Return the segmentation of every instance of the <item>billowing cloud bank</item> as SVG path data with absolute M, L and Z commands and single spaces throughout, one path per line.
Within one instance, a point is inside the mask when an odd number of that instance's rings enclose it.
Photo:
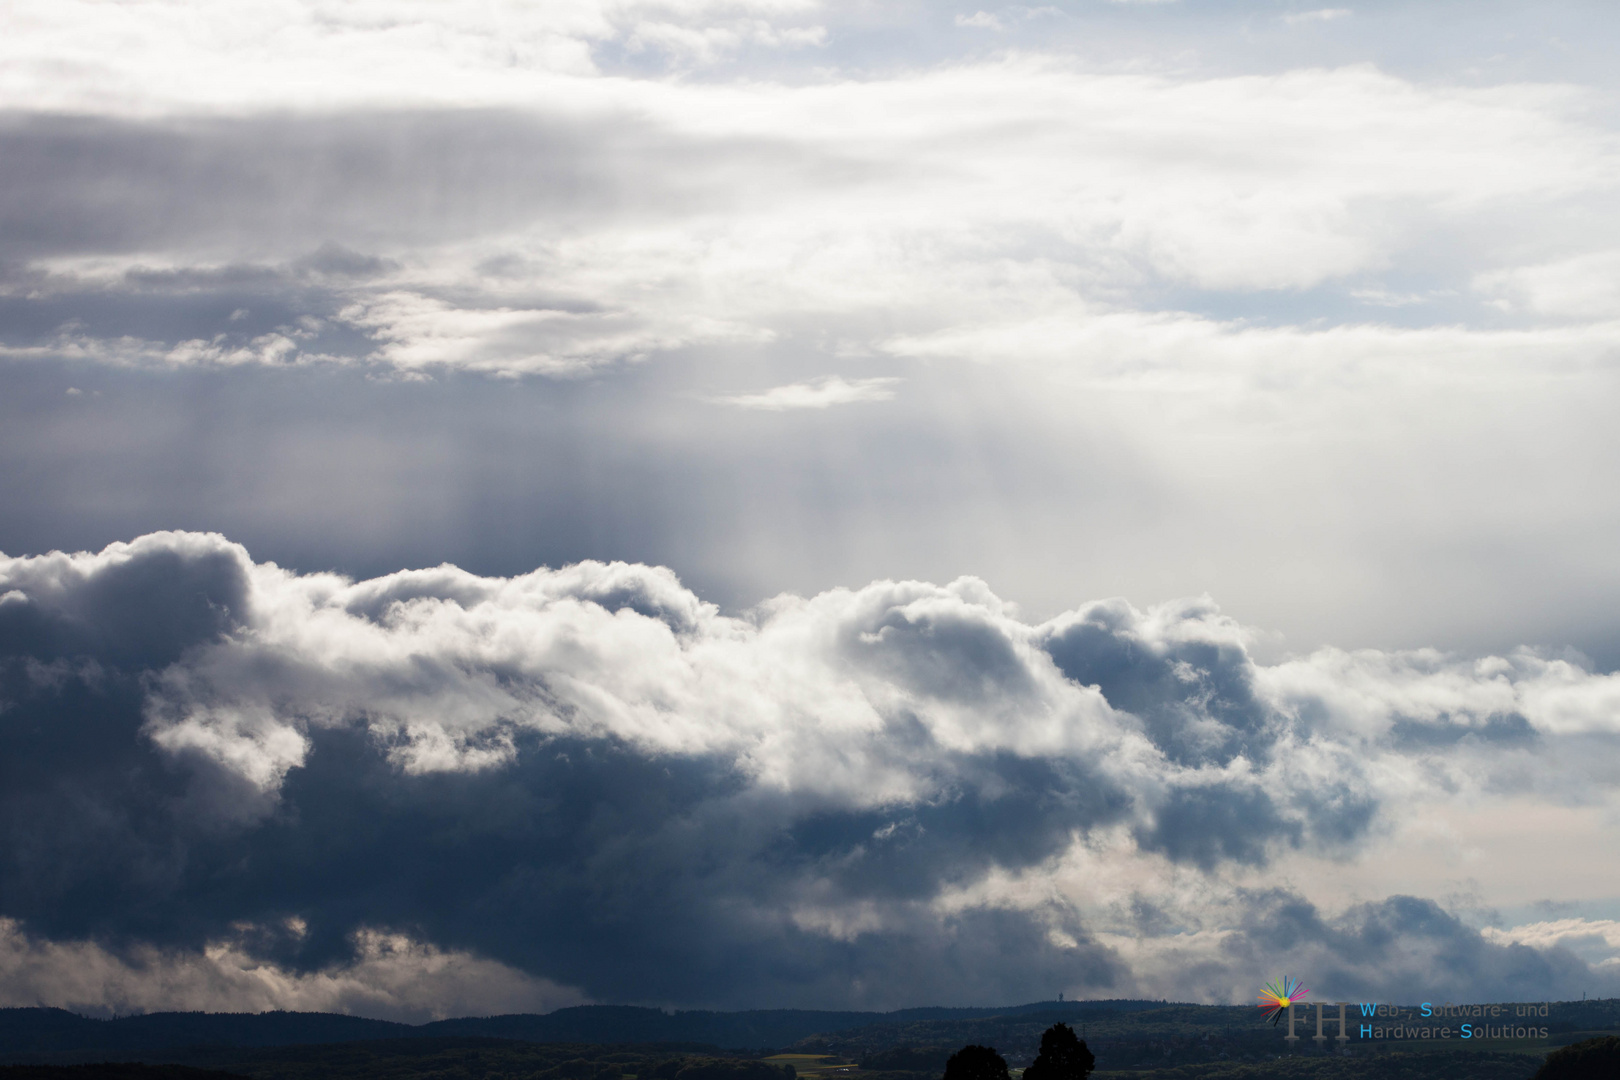
M 1477 931 L 1448 903 L 1343 887 L 1449 816 L 1603 812 L 1620 773 L 1620 679 L 1541 655 L 1463 661 L 1431 653 L 1319 653 L 1267 666 L 1250 656 L 1250 635 L 1204 599 L 1145 610 L 1104 600 L 1032 626 L 979 581 L 881 583 L 771 601 L 739 617 L 721 614 L 660 567 L 590 563 L 495 580 L 447 566 L 364 581 L 284 570 L 215 535 L 160 532 L 97 553 L 0 559 L 0 997 L 90 1007 L 317 1007 L 406 1016 L 543 1007 L 586 999 L 734 1005 L 1011 1001 L 1054 993 L 1243 999 L 1257 977 L 1286 962 L 1337 994 L 1547 997 L 1620 986 L 1612 924 L 1574 918 Z

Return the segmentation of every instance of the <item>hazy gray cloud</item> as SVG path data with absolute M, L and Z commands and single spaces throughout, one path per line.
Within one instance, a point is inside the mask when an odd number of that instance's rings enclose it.
M 591 563 L 488 579 L 448 566 L 364 581 L 280 570 L 216 536 L 167 532 L 88 554 L 9 559 L 0 564 L 5 848 L 0 867 L 12 944 L 11 996 L 46 992 L 39 955 L 89 950 L 113 977 L 104 1004 L 159 1001 L 118 960 L 153 950 L 184 988 L 212 978 L 243 1001 L 318 1002 L 397 1016 L 430 1008 L 388 990 L 415 969 L 498 970 L 501 999 L 894 1004 L 921 999 L 1012 1000 L 1051 985 L 1119 993 L 1154 985 L 1174 956 L 1207 939 L 1175 933 L 1118 947 L 1109 908 L 1145 901 L 1223 942 L 1199 985 L 1212 994 L 1312 941 L 1355 958 L 1329 976 L 1357 992 L 1374 977 L 1561 983 L 1592 972 L 1572 954 L 1488 941 L 1427 901 L 1394 900 L 1327 918 L 1303 900 L 1257 901 L 1244 881 L 1281 858 L 1340 860 L 1378 851 L 1398 815 L 1513 790 L 1573 792 L 1560 741 L 1612 730 L 1613 679 L 1529 656 L 1477 666 L 1422 657 L 1321 655 L 1267 668 L 1247 655 L 1247 633 L 1203 602 L 1141 612 L 1113 601 L 1030 626 L 973 578 L 946 586 L 892 582 L 772 601 L 742 617 L 724 616 L 660 567 Z M 1508 700 L 1536 737 L 1505 762 L 1492 739 L 1414 744 L 1403 723 L 1491 724 Z M 1197 873 L 1221 899 L 1185 905 L 1174 884 L 1144 894 L 1141 875 Z M 1095 859 L 1139 866 L 1134 884 L 1120 890 L 1105 871 L 1071 892 L 1067 868 Z M 1393 940 L 1431 942 L 1425 967 L 1384 962 Z M 247 956 L 270 963 L 274 987 L 239 973 Z M 83 1004 L 83 980 L 51 992 Z
M 1354 361 L 1358 336 L 1325 332 L 1383 319 L 1391 309 L 1357 298 L 1388 293 L 1433 298 L 1383 330 L 1393 348 L 1428 361 L 1443 360 L 1443 339 L 1417 331 L 1461 321 L 1466 337 L 1484 338 L 1527 289 L 1536 299 L 1514 311 L 1526 340 L 1511 350 L 1570 347 L 1535 314 L 1567 309 L 1557 275 L 1544 268 L 1602 256 L 1612 232 L 1613 138 L 1591 120 L 1575 88 L 1521 86 L 1513 96 L 1473 87 L 1419 84 L 1369 69 L 1312 70 L 1241 79 L 1091 73 L 1032 54 L 960 63 L 924 74 L 784 87 L 569 77 L 541 99 L 522 94 L 409 107 L 338 103 L 317 112 L 274 109 L 224 116 L 205 108 L 129 117 L 70 116 L 20 106 L 0 123 L 0 255 L 30 279 L 13 302 L 40 294 L 39 277 L 161 295 L 243 264 L 315 277 L 307 319 L 334 320 L 361 333 L 373 348 L 348 354 L 298 344 L 295 352 L 329 360 L 362 359 L 412 371 L 571 372 L 666 354 L 698 342 L 766 348 L 784 335 L 817 323 L 836 354 L 1022 358 L 1024 368 L 1071 367 L 1086 380 L 1138 379 L 1145 369 L 1189 374 L 1188 349 L 1235 355 L 1200 372 L 1239 380 L 1274 347 L 1306 352 L 1335 368 Z M 117 358 L 125 338 L 173 364 L 213 359 L 145 311 L 144 330 L 77 326 L 57 347 L 64 354 Z M 1274 328 L 1273 294 L 1321 292 L 1279 321 L 1292 332 L 1245 325 L 1263 310 Z M 309 252 L 338 244 L 374 261 L 327 273 Z M 1429 239 L 1458 232 L 1497 238 L 1468 254 Z M 1585 335 L 1605 348 L 1613 329 L 1590 314 Z M 1588 223 L 1577 233 L 1561 223 L 1573 207 Z M 1414 279 L 1386 280 L 1394 262 Z
M 11 113 L 0 122 L 0 243 L 6 260 L 180 250 L 204 257 L 211 251 L 232 259 L 299 256 L 328 241 L 359 246 L 423 244 L 513 228 L 548 214 L 581 217 L 616 205 L 621 180 L 604 167 L 614 158 L 615 130 L 627 135 L 633 117 L 590 134 L 564 119 L 490 110 L 465 114 L 392 112 L 318 117 L 189 118 L 140 121 Z M 134 277 L 134 286 L 161 284 L 161 279 Z M 316 260 L 303 263 L 311 270 L 333 269 Z
M 158 381 L 95 410 L 121 414 L 86 440 L 78 413 L 34 406 L 8 457 L 38 474 L 8 501 L 22 524 L 7 546 L 85 545 L 170 526 L 222 528 L 268 552 L 276 529 L 302 534 L 287 550 L 355 573 L 447 557 L 472 566 L 484 547 L 507 544 L 500 567 L 608 555 L 669 563 L 726 604 L 883 576 L 979 576 L 1044 615 L 1096 594 L 1155 599 L 1204 591 L 1295 644 L 1507 650 L 1525 641 L 1586 649 L 1605 667 L 1620 662 L 1620 576 L 1597 538 L 1611 531 L 1612 393 L 1615 142 L 1593 84 L 1438 76 L 1350 62 L 1097 66 L 1053 43 L 990 57 L 967 51 L 951 10 L 936 17 L 957 53 L 935 65 L 888 63 L 752 79 L 714 59 L 701 78 L 635 67 L 626 48 L 641 20 L 687 25 L 843 26 L 830 50 L 882 29 L 840 5 L 610 6 L 509 12 L 507 63 L 493 64 L 501 27 L 483 15 L 444 15 L 445 50 L 311 3 L 264 15 L 309 49 L 245 54 L 228 21 L 204 9 L 174 35 L 168 7 L 125 21 L 122 51 L 87 45 L 45 10 L 21 52 L 80 63 L 77 89 L 23 65 L 2 91 L 0 349 L 7 386 L 62 374 L 58 399 L 99 365 L 151 370 Z M 590 389 L 502 387 L 548 413 L 549 431 L 498 430 L 489 401 L 450 386 L 406 420 L 379 386 L 398 379 L 451 381 L 461 372 L 574 379 Z M 337 383 L 321 369 L 272 404 L 244 368 L 357 369 L 321 425 L 309 405 Z M 1065 43 L 1078 26 L 1116 33 L 1146 12 L 1093 6 L 1031 20 Z M 83 462 L 88 444 L 119 442 L 120 493 L 46 506 L 109 468 Z M 173 456 L 187 474 L 219 462 L 224 498 L 171 484 Z M 1238 19 L 1245 5 L 1210 5 L 1169 19 L 1177 28 Z M 204 393 L 176 371 L 234 372 L 243 389 Z M 1414 16 L 1359 8 L 1335 33 Z M 593 423 L 555 417 L 582 394 L 594 396 Z M 717 413 L 772 413 L 769 431 Z M 116 519 L 98 531 L 65 524 L 96 514 Z M 818 408 L 888 394 L 880 408 Z M 154 403 L 168 392 L 209 403 Z
M 801 80 L 671 79 L 564 66 L 489 69 L 482 44 L 457 60 L 339 19 L 350 48 L 377 51 L 374 67 L 345 56 L 328 100 L 298 108 L 248 73 L 331 55 L 241 57 L 237 74 L 140 108 L 46 107 L 38 78 L 6 93 L 0 344 L 7 401 L 57 374 L 95 409 L 39 405 L 0 433 L 19 481 L 6 546 L 88 545 L 171 525 L 224 529 L 274 555 L 358 573 L 446 557 L 484 569 L 609 555 L 668 563 L 726 604 L 878 577 L 978 574 L 1043 615 L 1098 594 L 1154 599 L 1205 591 L 1294 643 L 1504 650 L 1525 642 L 1582 647 L 1608 667 L 1620 660 L 1620 576 L 1597 538 L 1612 529 L 1610 400 L 1616 327 L 1603 315 L 1612 261 L 1614 141 L 1588 87 L 1415 78 L 1356 64 L 1253 72 L 1099 69 L 1041 50 Z M 585 389 L 505 385 L 487 398 L 446 382 L 464 374 L 572 379 Z M 112 366 L 152 372 L 155 381 L 105 401 L 85 373 Z M 202 49 L 192 37 L 146 39 L 141 23 L 135 66 Z M 384 383 L 436 379 L 442 391 L 399 412 Z M 548 430 L 493 417 L 504 394 L 546 411 Z M 269 396 L 250 369 L 312 368 L 308 381 Z M 575 41 L 629 40 L 587 10 Z M 494 82 L 422 74 L 439 62 L 484 71 Z M 215 468 L 223 495 L 170 481 Z M 837 11 L 791 7 L 768 17 L 797 24 Z M 729 8 L 681 8 L 687 20 L 744 18 Z M 227 51 L 229 34 L 208 15 L 198 33 Z M 119 471 L 117 492 L 68 496 Z M 404 69 L 432 95 L 410 96 L 393 80 Z M 557 416 L 588 395 L 592 422 Z M 889 394 L 880 407 L 816 408 Z M 489 46 L 487 24 L 454 30 Z M 118 464 L 84 459 L 113 442 Z M 203 391 L 224 370 L 240 388 Z M 42 56 L 77 39 L 46 35 Z
M 89 941 L 56 942 L 28 937 L 10 920 L 0 919 L 0 1001 L 25 1006 L 42 1002 L 99 1016 L 162 1011 L 261 1012 L 279 1009 L 357 1014 L 417 1023 L 450 1017 L 519 1011 L 542 1012 L 583 1003 L 578 992 L 525 975 L 495 961 L 426 946 L 403 935 L 361 932 L 354 936 L 352 958 L 311 971 L 290 970 L 256 953 L 252 945 L 266 936 L 250 926 L 204 950 L 163 949 L 144 945 L 117 951 Z M 297 921 L 276 929 L 297 936 Z
M 1230 943 L 1231 954 L 1294 964 L 1313 973 L 1322 992 L 1333 998 L 1405 1002 L 1526 1001 L 1567 999 L 1571 988 L 1584 980 L 1608 987 L 1610 978 L 1594 972 L 1570 951 L 1556 947 L 1540 949 L 1491 941 L 1430 900 L 1404 896 L 1356 905 L 1335 916 L 1325 916 L 1310 903 L 1284 892 L 1255 897 L 1243 930 Z

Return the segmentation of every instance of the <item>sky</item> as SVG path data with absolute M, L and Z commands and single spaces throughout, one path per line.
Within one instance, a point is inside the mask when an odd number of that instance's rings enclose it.
M 1040 6 L 816 0 L 239 0 L 11 0 L 0 57 L 0 1003 L 86 1011 L 319 1009 L 414 1021 L 604 1002 L 687 1008 L 873 1008 L 1127 997 L 1242 1003 L 1286 971 L 1331 1000 L 1553 1000 L 1620 992 L 1620 562 L 1620 79 L 1612 62 L 1620 11 L 1600 2 L 1073 1 Z

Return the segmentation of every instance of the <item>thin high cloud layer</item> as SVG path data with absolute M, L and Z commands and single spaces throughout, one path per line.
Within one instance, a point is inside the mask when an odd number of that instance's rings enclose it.
M 144 0 L 109 8 L 89 0 L 69 0 L 60 4 L 29 2 L 20 5 L 3 51 L 6 75 L 0 94 L 53 110 L 140 113 L 201 105 L 257 108 L 269 101 L 292 108 L 387 101 L 482 102 L 528 93 L 550 76 L 598 74 L 597 53 L 612 53 L 665 71 L 705 65 L 751 47 L 769 52 L 815 46 L 825 39 L 818 0 L 559 0 L 541 5 L 502 0 L 473 9 L 449 10 L 433 3 L 344 3 L 331 0 L 246 0 L 228 15 L 207 4 Z
M 1442 325 L 1480 336 L 1505 322 L 1528 334 L 1516 362 L 1532 368 L 1571 320 L 1613 346 L 1614 333 L 1581 266 L 1612 277 L 1615 134 L 1593 120 L 1591 92 L 1553 84 L 1471 87 L 1415 82 L 1362 66 L 1224 77 L 1101 73 L 1059 56 L 967 57 L 933 70 L 785 85 L 617 78 L 539 68 L 485 69 L 500 92 L 446 77 L 446 100 L 421 101 L 386 82 L 351 100 L 336 85 L 317 112 L 291 112 L 271 88 L 251 87 L 256 107 L 224 116 L 208 90 L 140 116 L 59 115 L 27 79 L 2 98 L 13 108 L 0 130 L 0 240 L 8 263 L 9 355 L 147 364 L 357 362 L 408 373 L 576 374 L 698 347 L 744 347 L 759 355 L 814 330 L 822 356 L 909 356 L 915 341 L 992 336 L 970 358 L 995 362 L 1017 347 L 1018 330 L 1053 322 L 1087 338 L 1167 320 L 1223 352 L 1257 322 L 1298 327 L 1312 355 L 1354 371 L 1332 329 L 1384 323 L 1399 352 L 1439 361 L 1420 329 Z M 449 63 L 419 57 L 410 35 L 375 32 L 348 27 L 400 63 Z M 1064 371 L 1104 375 L 1120 357 L 1083 347 L 1063 354 Z M 1202 369 L 1147 334 L 1134 350 L 1179 374 Z M 327 244 L 350 254 L 347 270 L 315 271 Z M 255 63 L 292 64 L 275 49 Z
M 742 617 L 724 616 L 658 567 L 595 563 L 489 579 L 446 566 L 363 581 L 283 570 L 214 535 L 163 532 L 98 552 L 0 561 L 0 758 L 6 997 L 96 1005 L 84 983 L 51 982 L 52 956 L 82 954 L 110 973 L 105 1005 L 184 1006 L 210 978 L 243 1002 L 310 1003 L 393 1016 L 448 1010 L 480 972 L 498 977 L 471 1008 L 587 998 L 701 1004 L 871 1004 L 1020 999 L 1057 984 L 1079 994 L 1148 992 L 1179 978 L 1180 995 L 1238 999 L 1260 971 L 1287 958 L 1330 967 L 1340 993 L 1567 994 L 1612 976 L 1607 955 L 1577 956 L 1558 933 L 1527 926 L 1488 939 L 1430 901 L 1401 897 L 1330 911 L 1309 899 L 1314 874 L 1378 863 L 1411 820 L 1509 802 L 1602 810 L 1613 805 L 1620 680 L 1532 654 L 1465 662 L 1440 655 L 1324 652 L 1267 667 L 1253 661 L 1247 633 L 1204 600 L 1141 610 L 1110 600 L 1031 625 L 980 582 L 892 582 L 773 600 Z M 439 979 L 413 998 L 400 988 L 424 970 Z

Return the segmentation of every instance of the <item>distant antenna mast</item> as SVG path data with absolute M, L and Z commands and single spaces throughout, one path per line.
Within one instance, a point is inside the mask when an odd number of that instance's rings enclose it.
M 1058 1001 L 1061 1002 L 1065 999 L 1062 991 L 1058 995 Z

